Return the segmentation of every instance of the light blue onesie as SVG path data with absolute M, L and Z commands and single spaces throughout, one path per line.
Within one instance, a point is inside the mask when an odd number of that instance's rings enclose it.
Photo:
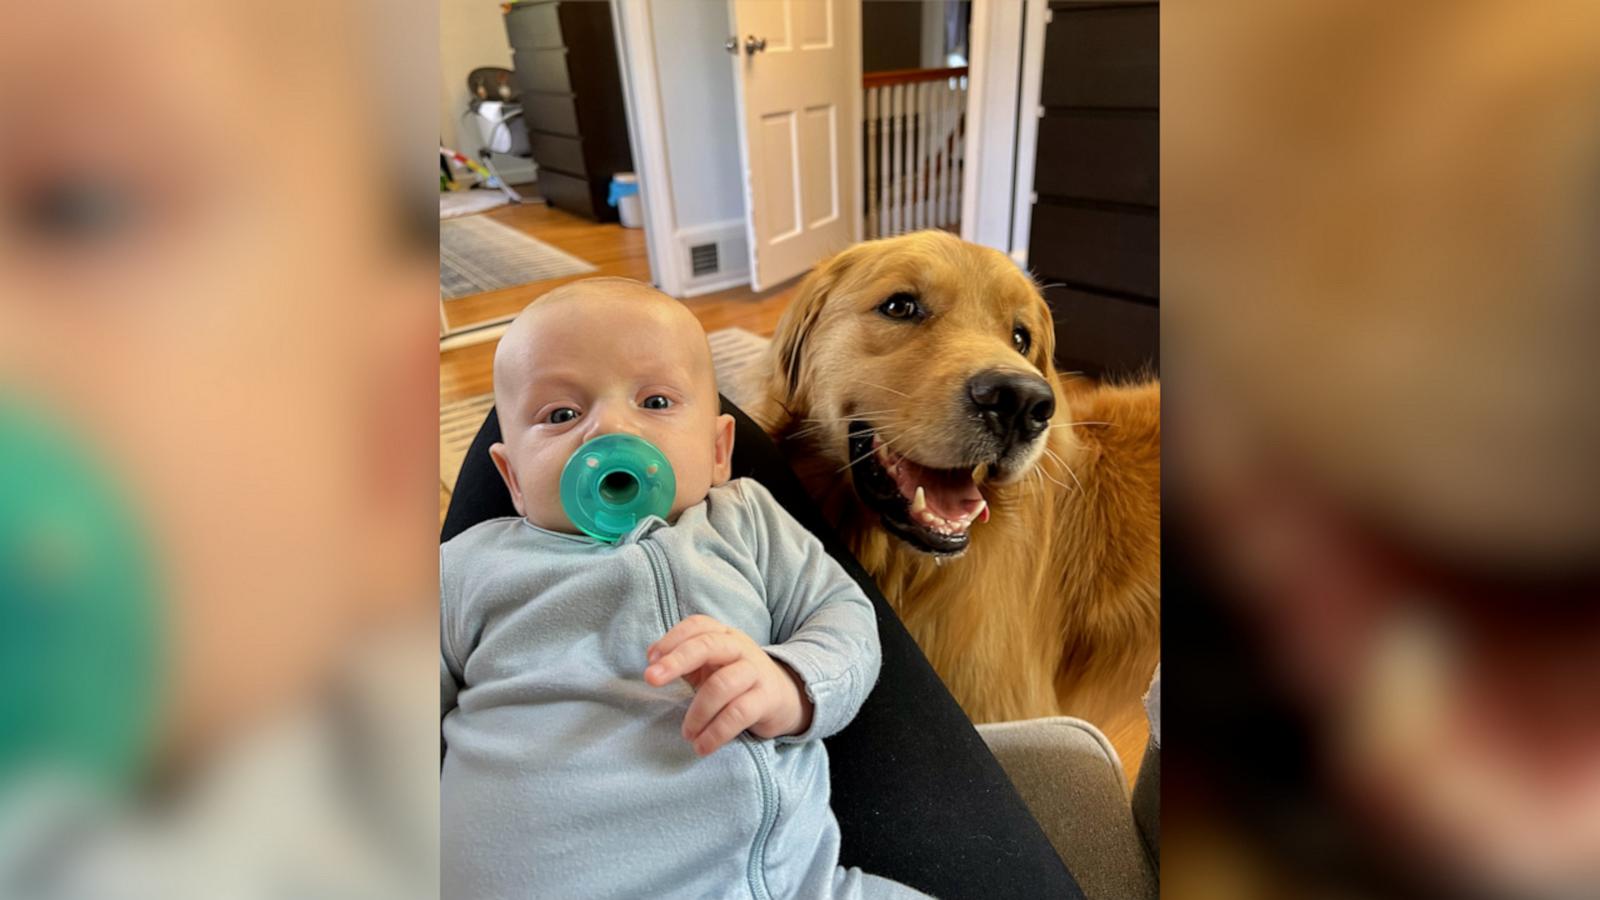
M 450 898 L 671 897 L 839 898 L 923 896 L 905 886 L 838 865 L 839 829 L 829 806 L 828 758 L 821 740 L 849 723 L 877 679 L 880 655 L 873 608 L 855 583 L 758 483 L 743 478 L 712 489 L 706 501 L 683 512 L 675 525 L 648 518 L 615 545 L 540 529 L 519 518 L 494 519 L 471 528 L 441 547 L 441 724 L 446 750 L 441 777 L 442 896 Z M 814 704 L 813 724 L 805 734 L 766 741 L 744 733 L 707 757 L 698 758 L 680 732 L 693 690 L 681 680 L 657 689 L 643 682 L 646 648 L 680 620 L 698 612 L 740 629 L 800 675 Z

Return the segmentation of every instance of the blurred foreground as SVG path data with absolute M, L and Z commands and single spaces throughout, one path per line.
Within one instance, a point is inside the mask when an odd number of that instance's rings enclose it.
M 416 4 L 124 2 L 28 5 L 11 10 L 0 33 L 0 358 L 0 897 L 395 897 L 436 895 L 435 550 L 436 249 L 432 115 L 403 109 L 397 99 L 435 95 L 436 9 Z
M 1189 898 L 1459 896 L 1600 897 L 1600 425 L 1600 5 L 1588 0 L 1212 2 L 1163 4 L 1163 279 L 1166 400 L 1165 665 L 1168 677 L 1163 878 L 1167 896 Z

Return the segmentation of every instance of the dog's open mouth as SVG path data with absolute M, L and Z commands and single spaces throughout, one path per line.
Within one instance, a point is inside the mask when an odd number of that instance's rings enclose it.
M 865 504 L 879 514 L 885 529 L 920 550 L 937 555 L 957 555 L 966 549 L 972 524 L 989 519 L 988 505 L 973 477 L 973 466 L 961 469 L 940 469 L 923 466 L 887 448 L 867 423 L 856 421 L 849 426 L 848 446 L 855 489 Z

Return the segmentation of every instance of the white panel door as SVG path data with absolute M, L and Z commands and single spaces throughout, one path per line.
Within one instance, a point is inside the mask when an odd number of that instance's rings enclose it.
M 859 177 L 860 21 L 859 0 L 730 0 L 736 45 L 732 47 L 737 92 L 753 289 L 759 291 L 799 274 L 858 237 L 861 214 Z

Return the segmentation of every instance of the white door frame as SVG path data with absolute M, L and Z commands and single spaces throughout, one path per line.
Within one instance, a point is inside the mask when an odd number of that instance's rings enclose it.
M 649 0 L 610 0 L 632 151 L 645 219 L 645 240 L 653 277 L 659 290 L 673 297 L 685 296 L 686 277 L 675 239 L 677 221 L 672 199 L 672 186 L 667 154 L 666 132 L 658 83 Z
M 971 11 L 967 121 L 961 221 L 962 238 L 1001 250 L 1026 269 L 1026 262 L 1037 129 L 1037 110 L 1042 70 L 1044 30 L 1048 11 L 1045 0 L 973 0 Z
M 1028 254 L 1034 192 L 1038 126 L 1041 109 L 1040 103 L 1045 34 L 1052 15 L 1046 0 L 1025 0 L 1017 125 L 1016 164 L 1013 197 L 1012 221 L 1008 253 L 1017 264 L 1026 271 L 1029 267 Z

